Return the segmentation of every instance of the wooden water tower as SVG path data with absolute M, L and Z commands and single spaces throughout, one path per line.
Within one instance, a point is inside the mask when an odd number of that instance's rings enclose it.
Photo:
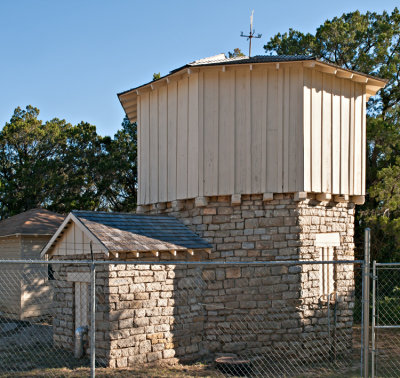
M 252 258 L 258 259 L 318 257 L 314 243 L 316 233 L 338 232 L 341 245 L 337 252 L 352 258 L 353 251 L 354 204 L 363 203 L 365 192 L 366 148 L 366 101 L 386 84 L 384 80 L 348 70 L 305 56 L 260 56 L 227 59 L 223 53 L 213 57 L 199 60 L 174 70 L 169 75 L 119 94 L 119 98 L 130 121 L 138 123 L 138 212 L 170 213 L 181 218 L 198 233 L 209 240 L 216 247 L 211 257 L 230 259 Z

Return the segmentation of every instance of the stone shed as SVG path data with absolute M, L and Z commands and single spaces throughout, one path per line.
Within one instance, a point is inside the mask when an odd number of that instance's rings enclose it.
M 200 307 L 202 291 L 197 286 L 202 277 L 198 266 L 174 265 L 175 261 L 190 261 L 207 260 L 212 247 L 174 217 L 157 215 L 151 216 L 119 213 L 72 211 L 42 251 L 42 256 L 54 260 L 91 260 L 91 250 L 96 261 L 109 261 L 110 264 L 96 266 L 96 356 L 107 366 L 126 366 L 139 363 L 170 359 L 176 356 L 194 358 L 199 355 L 199 347 L 205 327 Z M 53 334 L 55 346 L 73 350 L 75 330 L 81 326 L 90 326 L 89 306 L 90 276 L 88 265 L 53 264 L 54 273 L 53 290 Z M 169 261 L 172 265 L 126 265 L 125 261 Z
M 48 267 L 39 265 L 4 264 L 0 266 L 0 315 L 6 317 L 21 320 L 48 314 L 50 288 L 48 281 Z M 0 259 L 9 260 L 24 260 L 40 259 L 40 252 L 63 221 L 64 216 L 44 209 L 33 209 L 0 221 Z

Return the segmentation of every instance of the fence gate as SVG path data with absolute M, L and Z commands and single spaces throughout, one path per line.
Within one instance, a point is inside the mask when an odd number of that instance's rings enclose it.
M 400 375 L 400 263 L 376 263 L 374 260 L 373 264 L 372 321 L 372 352 L 371 356 L 372 368 L 372 377 L 392 377 Z

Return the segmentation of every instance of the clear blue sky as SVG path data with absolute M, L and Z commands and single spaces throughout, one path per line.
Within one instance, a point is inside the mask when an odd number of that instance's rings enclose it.
M 248 32 L 250 11 L 255 10 L 254 21 L 255 31 L 262 34 L 261 40 L 253 40 L 253 55 L 265 53 L 262 47 L 276 32 L 286 32 L 290 27 L 306 32 L 314 32 L 317 27 L 326 20 L 357 9 L 361 11 L 391 11 L 400 2 L 392 0 L 280 1 L 212 0 L 191 1 L 67 0 L 0 0 L 0 129 L 9 120 L 15 107 L 31 104 L 41 109 L 40 119 L 47 120 L 57 116 L 75 124 L 83 120 L 96 125 L 100 135 L 113 135 L 120 126 L 124 113 L 115 94 L 151 80 L 154 72 L 159 72 L 163 75 L 177 67 L 197 59 L 232 50 L 237 46 L 247 53 L 247 40 L 239 37 L 241 31 Z

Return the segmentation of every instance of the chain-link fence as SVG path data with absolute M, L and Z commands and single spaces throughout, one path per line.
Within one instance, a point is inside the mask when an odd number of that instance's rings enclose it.
M 381 376 L 391 377 L 400 376 L 400 264 L 373 263 L 373 303 L 372 326 L 372 376 Z
M 244 376 L 324 376 L 352 374 L 361 375 L 362 329 L 361 314 L 355 311 L 355 278 L 361 267 L 360 262 L 301 262 L 297 261 L 233 263 L 199 262 L 124 262 L 98 261 L 94 264 L 88 261 L 16 262 L 1 261 L 0 266 L 0 374 L 20 376 L 34 375 L 59 376 L 79 372 L 82 376 L 89 375 L 91 369 L 109 375 L 130 369 L 145 375 L 175 375 Z M 95 300 L 93 305 L 92 279 L 94 280 Z M 95 327 L 91 326 L 95 315 Z

